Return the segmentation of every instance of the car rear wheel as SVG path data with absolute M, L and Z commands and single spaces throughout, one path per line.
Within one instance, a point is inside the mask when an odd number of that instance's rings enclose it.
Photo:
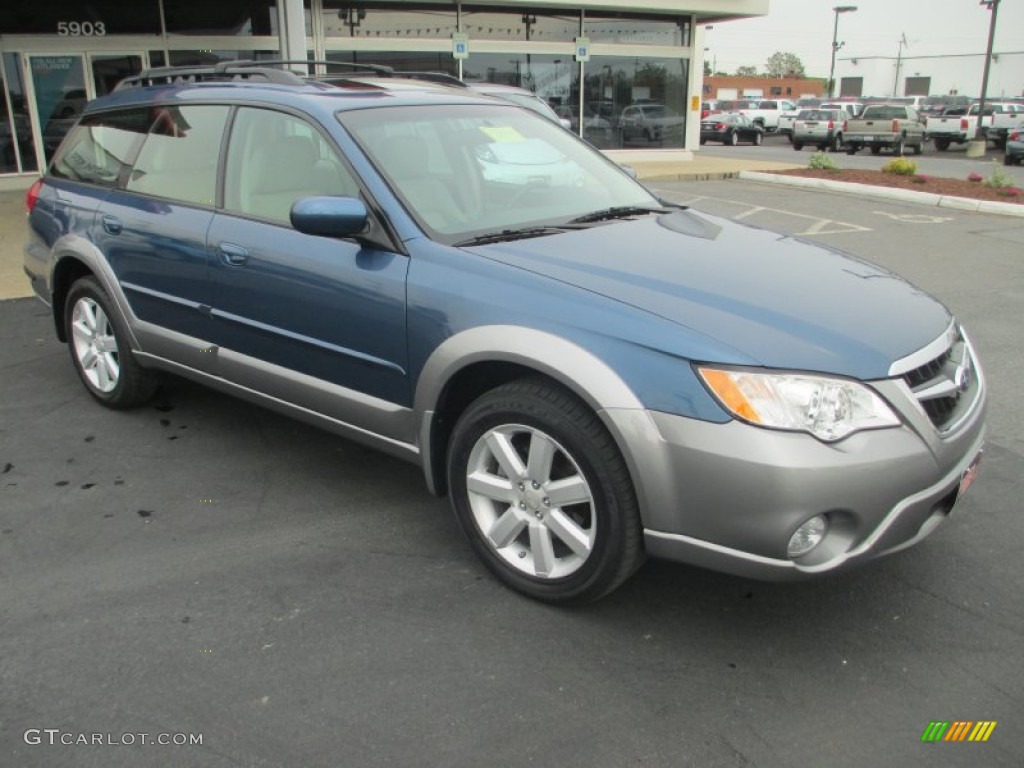
M 801 151 L 803 147 L 803 143 L 802 142 L 794 141 L 793 144 L 793 149 L 796 151 Z
M 899 137 L 893 145 L 892 147 L 892 151 L 894 155 L 901 156 L 905 153 L 905 141 L 903 137 Z
M 831 141 L 830 146 L 831 151 L 837 153 L 841 151 L 843 142 L 842 141 L 842 137 L 839 133 L 833 136 Z
M 945 151 L 949 148 L 950 144 L 950 140 L 943 138 L 935 138 L 934 140 L 936 151 Z
M 924 139 L 922 139 L 912 147 L 912 150 L 915 155 L 919 155 L 923 154 L 924 150 Z
M 95 399 L 108 407 L 122 409 L 142 404 L 151 398 L 157 388 L 158 380 L 155 374 L 139 366 L 127 342 L 128 335 L 119 318 L 107 293 L 94 277 L 83 277 L 73 284 L 66 298 L 64 316 L 66 336 L 73 363 L 87 390 Z
M 729 136 L 728 143 L 732 146 L 738 146 L 738 134 L 736 131 L 732 131 Z
M 753 145 L 758 146 L 762 145 L 763 138 L 763 134 L 760 132 L 755 132 L 753 136 L 753 140 L 752 141 Z
M 643 561 L 639 512 L 629 473 L 614 441 L 592 410 L 569 392 L 543 379 L 523 379 L 500 387 L 481 396 L 460 416 L 453 433 L 448 458 L 449 485 L 455 514 L 476 553 L 500 580 L 530 597 L 557 603 L 579 603 L 593 601 L 618 587 Z

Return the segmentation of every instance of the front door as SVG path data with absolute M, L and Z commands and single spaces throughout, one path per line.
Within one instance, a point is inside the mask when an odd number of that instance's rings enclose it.
M 406 256 L 366 246 L 356 241 L 306 235 L 290 227 L 289 213 L 294 200 L 311 195 L 360 196 L 358 184 L 331 144 L 313 124 L 295 116 L 268 109 L 241 107 L 236 112 L 226 160 L 223 210 L 215 215 L 208 234 L 210 295 L 212 314 L 211 339 L 222 351 L 218 372 L 240 384 L 322 411 L 338 406 L 344 410 L 343 398 L 322 399 L 323 390 L 339 387 L 400 405 L 409 405 L 410 395 L 406 369 L 405 286 L 408 263 Z M 264 362 L 298 375 L 266 376 Z M 328 413 L 352 424 L 350 412 Z M 268 391 L 267 386 L 292 389 Z

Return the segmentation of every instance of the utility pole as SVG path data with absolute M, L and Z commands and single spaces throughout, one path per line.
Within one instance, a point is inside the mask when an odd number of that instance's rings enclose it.
M 895 97 L 899 96 L 898 91 L 899 79 L 902 60 L 902 51 L 905 46 L 909 48 L 909 44 L 906 39 L 905 33 L 902 33 L 899 45 L 896 66 L 896 71 L 892 95 Z

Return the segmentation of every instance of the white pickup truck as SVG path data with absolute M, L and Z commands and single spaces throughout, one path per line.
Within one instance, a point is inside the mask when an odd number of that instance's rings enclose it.
M 792 101 L 771 99 L 769 100 L 748 100 L 745 107 L 741 107 L 735 110 L 746 116 L 753 122 L 760 125 L 767 132 L 773 132 L 778 130 L 780 116 L 785 112 L 795 111 L 795 105 Z
M 937 151 L 946 151 L 952 143 L 961 144 L 974 138 L 978 126 L 979 114 L 979 104 L 975 103 L 965 112 L 963 108 L 953 108 L 945 110 L 941 115 L 927 118 L 925 129 L 926 136 L 934 142 Z M 985 104 L 984 114 L 980 116 L 982 130 L 987 133 L 993 125 L 994 115 L 1006 113 L 1016 113 L 1017 105 L 997 102 Z
M 995 113 L 992 118 L 992 123 L 986 131 L 986 139 L 994 144 L 999 148 L 1005 148 L 1007 138 L 1012 132 L 1024 129 L 1024 105 L 1018 104 L 1009 104 L 1007 111 Z

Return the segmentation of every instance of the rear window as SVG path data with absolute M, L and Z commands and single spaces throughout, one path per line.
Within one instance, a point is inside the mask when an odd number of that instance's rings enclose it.
M 116 186 L 119 180 L 128 173 L 148 128 L 147 111 L 139 109 L 91 116 L 84 119 L 73 128 L 61 146 L 50 168 L 50 173 L 58 177 L 110 187 Z

